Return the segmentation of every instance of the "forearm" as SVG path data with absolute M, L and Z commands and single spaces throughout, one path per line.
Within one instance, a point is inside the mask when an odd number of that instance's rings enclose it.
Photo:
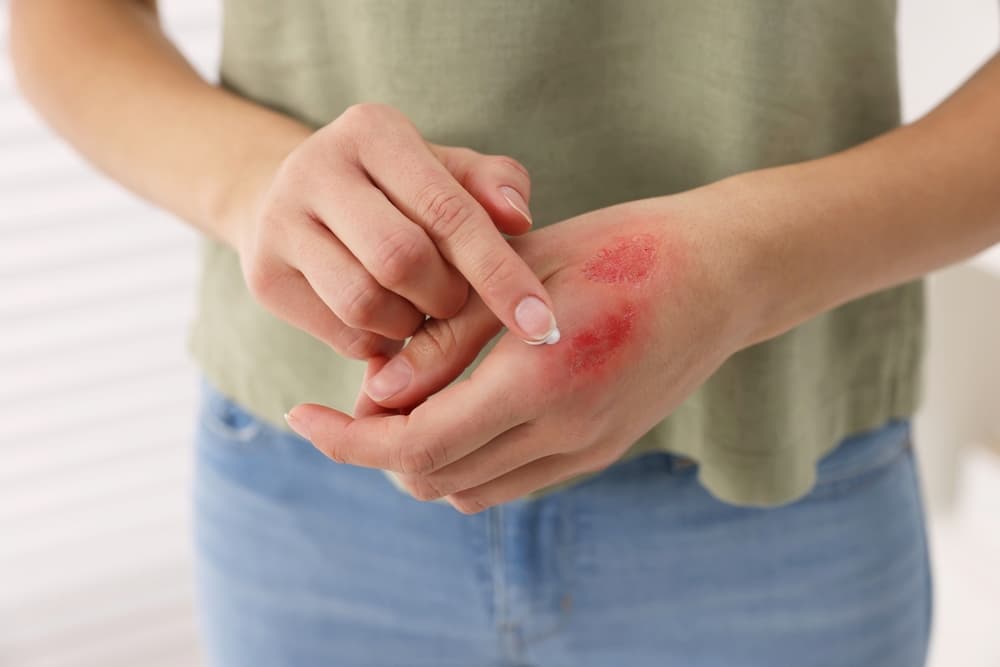
M 711 187 L 729 188 L 743 209 L 733 212 L 739 235 L 755 248 L 753 267 L 748 276 L 748 293 L 763 295 L 758 321 L 751 324 L 750 344 L 783 332 L 812 317 L 848 301 L 909 280 L 968 257 L 1000 241 L 1000 55 L 987 64 L 947 101 L 922 119 L 851 149 L 823 159 L 736 176 Z
M 206 232 L 231 243 L 233 221 L 247 213 L 247 183 L 261 181 L 293 147 L 310 134 L 310 130 L 294 120 L 223 91 L 201 79 L 161 31 L 153 0 L 13 0 L 11 4 L 11 52 L 22 91 L 49 124 L 96 166 L 139 195 L 168 210 Z

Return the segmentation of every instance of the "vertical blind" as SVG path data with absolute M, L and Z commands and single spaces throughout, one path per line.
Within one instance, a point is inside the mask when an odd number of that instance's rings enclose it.
M 145 204 L 93 170 L 43 125 L 17 93 L 10 61 L 0 58 L 0 667 L 167 667 L 198 664 L 190 567 L 188 491 L 197 375 L 184 347 L 194 300 L 196 234 L 182 223 Z M 193 63 L 210 78 L 218 63 L 219 9 L 217 3 L 194 0 L 161 1 L 164 23 Z M 0 37 L 5 55 L 9 44 L 6 0 L 0 3 Z

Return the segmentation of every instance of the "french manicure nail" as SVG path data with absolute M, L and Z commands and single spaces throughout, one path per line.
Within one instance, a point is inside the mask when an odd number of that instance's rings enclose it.
M 514 310 L 515 321 L 530 338 L 524 341 L 532 344 L 551 344 L 559 341 L 559 333 L 554 316 L 547 306 L 538 297 L 530 296 L 523 299 Z
M 390 361 L 377 373 L 368 380 L 365 386 L 365 391 L 372 400 L 379 401 L 387 399 L 403 391 L 408 385 L 412 377 L 412 369 L 405 358 L 397 356 Z
M 508 186 L 500 186 L 499 189 L 502 195 L 509 205 L 526 219 L 530 226 L 533 222 L 526 202 L 517 190 Z

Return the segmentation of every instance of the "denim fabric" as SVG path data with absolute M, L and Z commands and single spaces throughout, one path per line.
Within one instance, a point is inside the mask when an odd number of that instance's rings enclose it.
M 198 428 L 194 508 L 200 623 L 208 664 L 224 667 L 416 666 L 439 667 L 610 667 L 742 667 L 917 667 L 924 664 L 931 621 L 931 577 L 909 422 L 893 421 L 874 431 L 846 439 L 820 463 L 816 488 L 802 500 L 772 510 L 735 506 L 715 500 L 696 480 L 697 467 L 658 451 L 617 464 L 581 484 L 536 500 L 520 500 L 465 516 L 449 506 L 417 501 L 394 487 L 381 471 L 333 463 L 302 439 L 267 425 L 205 383 Z

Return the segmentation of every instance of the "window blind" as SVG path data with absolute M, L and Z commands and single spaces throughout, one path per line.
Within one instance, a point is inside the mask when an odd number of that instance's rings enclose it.
M 182 223 L 144 203 L 93 170 L 45 126 L 18 95 L 9 58 L 0 58 L 0 666 L 7 667 L 174 667 L 199 664 L 191 578 L 189 496 L 191 445 L 198 375 L 184 347 L 194 308 L 197 234 Z M 196 0 L 161 1 L 164 23 L 195 66 L 212 79 L 218 60 L 220 6 Z M 7 1 L 0 2 L 0 38 L 5 54 L 9 43 Z

